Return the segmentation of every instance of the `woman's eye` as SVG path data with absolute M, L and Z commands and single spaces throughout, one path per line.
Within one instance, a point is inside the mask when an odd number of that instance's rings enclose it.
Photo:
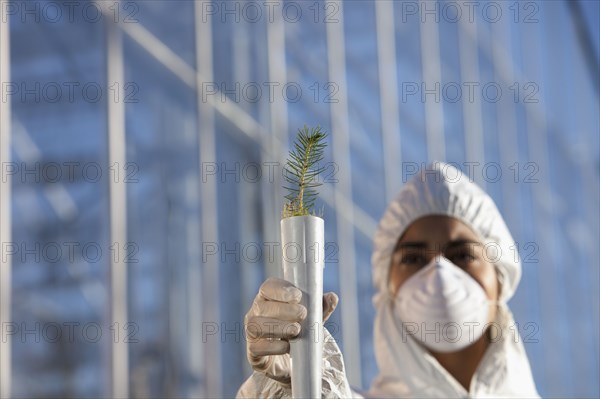
M 412 265 L 417 265 L 424 264 L 425 262 L 423 256 L 416 254 L 407 254 L 402 256 L 400 260 L 401 264 Z
M 466 250 L 465 252 L 461 252 L 453 255 L 449 258 L 454 263 L 467 264 L 472 262 L 476 260 L 475 256 Z

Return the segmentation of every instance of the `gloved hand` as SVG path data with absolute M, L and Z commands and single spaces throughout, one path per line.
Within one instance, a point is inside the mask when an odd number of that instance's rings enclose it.
M 247 344 L 247 358 L 254 370 L 265 373 L 268 377 L 287 385 L 291 384 L 290 367 L 290 345 L 289 341 L 300 334 L 300 322 L 307 317 L 307 309 L 300 303 L 302 296 L 302 292 L 292 284 L 284 280 L 269 277 L 261 286 L 252 306 L 245 316 L 244 320 Z M 330 292 L 323 295 L 323 321 L 325 322 L 334 311 L 338 303 L 338 298 L 335 293 Z

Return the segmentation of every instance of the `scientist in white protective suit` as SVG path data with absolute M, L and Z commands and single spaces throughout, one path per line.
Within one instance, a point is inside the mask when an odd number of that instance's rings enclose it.
M 511 313 L 506 304 L 516 290 L 521 274 L 521 265 L 515 252 L 515 243 L 492 199 L 455 167 L 442 163 L 433 163 L 422 170 L 403 187 L 384 213 L 374 237 L 374 249 L 372 257 L 373 279 L 377 292 L 373 300 L 376 310 L 374 341 L 376 357 L 380 372 L 368 392 L 360 393 L 351 389 L 346 376 L 342 354 L 327 330 L 324 346 L 322 397 L 327 398 L 442 398 L 493 397 L 538 398 L 527 357 Z M 264 325 L 264 329 L 247 329 L 247 356 L 255 372 L 238 390 L 238 398 L 291 398 L 289 342 L 300 330 L 299 322 L 306 316 L 306 309 L 300 305 L 301 291 L 286 281 L 270 278 L 262 286 L 245 318 L 245 324 Z M 333 292 L 324 295 L 324 319 L 330 316 L 339 301 Z

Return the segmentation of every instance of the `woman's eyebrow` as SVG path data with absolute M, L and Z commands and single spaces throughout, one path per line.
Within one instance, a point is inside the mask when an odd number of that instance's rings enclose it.
M 394 250 L 394 253 L 402 249 L 425 249 L 429 248 L 429 243 L 422 241 L 408 241 L 399 243 Z M 444 248 L 444 250 L 454 249 L 458 247 L 474 245 L 482 245 L 480 242 L 472 240 L 464 239 L 449 241 Z
M 453 240 L 455 241 L 450 241 L 446 246 L 446 250 L 450 249 L 467 245 L 483 245 L 480 242 L 472 240 Z
M 406 248 L 419 248 L 419 249 L 423 248 L 427 248 L 427 246 L 428 246 L 426 242 L 402 242 L 397 245 L 396 250 Z

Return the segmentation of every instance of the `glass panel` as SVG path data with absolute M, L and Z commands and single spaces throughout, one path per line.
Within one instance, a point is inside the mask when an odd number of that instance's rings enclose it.
M 374 219 L 378 217 L 380 209 L 385 206 L 385 189 L 382 154 L 383 150 L 378 69 L 378 63 L 374 62 L 366 64 L 360 61 L 365 57 L 377 61 L 377 39 L 375 22 L 375 5 L 371 2 L 358 1 L 345 4 L 344 8 L 345 30 L 346 40 L 349 45 L 346 52 L 349 106 L 349 117 L 351 129 L 351 148 L 350 152 L 352 168 L 351 176 L 353 201 L 370 216 Z
M 17 332 L 12 341 L 13 376 L 12 395 L 16 397 L 95 397 L 108 396 L 107 350 L 111 337 L 109 321 L 106 316 L 107 300 L 107 272 L 111 257 L 108 219 L 108 182 L 110 170 L 107 164 L 106 104 L 114 88 L 106 80 L 103 25 L 91 23 L 76 13 L 71 20 L 54 17 L 59 14 L 68 15 L 67 7 L 54 1 L 51 5 L 41 2 L 15 3 L 16 11 L 10 15 L 11 33 L 11 96 L 4 92 L 12 102 L 12 155 L 16 173 L 13 177 L 13 238 L 17 251 L 13 257 L 12 316 Z
M 178 56 L 191 66 L 195 65 L 194 38 L 194 2 L 183 0 L 154 0 L 152 1 L 120 1 L 120 8 L 117 2 L 109 6 L 111 18 L 117 19 L 124 24 L 140 24 Z M 211 11 L 210 2 L 201 2 L 203 18 L 208 18 Z
M 130 368 L 131 372 L 130 389 L 133 397 L 183 397 L 193 380 L 189 372 L 188 334 L 187 321 L 188 307 L 200 306 L 187 301 L 189 267 L 199 267 L 199 260 L 191 255 L 197 254 L 198 243 L 192 240 L 199 237 L 199 186 L 198 141 L 195 92 L 180 81 L 132 40 L 126 40 L 124 45 L 126 73 L 125 80 L 134 84 L 139 91 L 139 97 L 126 103 L 127 164 L 118 169 L 128 180 L 128 244 L 122 248 L 130 258 L 129 273 Z
M 220 328 L 219 341 L 222 346 L 223 397 L 234 397 L 242 382 L 247 363 L 243 325 L 244 315 L 251 305 L 260 285 L 265 280 L 264 267 L 265 257 L 272 256 L 279 249 L 276 243 L 267 243 L 262 237 L 262 207 L 260 201 L 260 185 L 269 183 L 268 170 L 263 168 L 257 146 L 246 138 L 239 132 L 235 133 L 235 127 L 227 119 L 219 117 L 217 121 L 217 174 L 210 177 L 217 179 L 219 238 L 218 244 L 220 292 L 219 296 L 206 306 L 218 306 L 221 311 Z M 205 345 L 214 345 L 217 343 L 208 341 Z

